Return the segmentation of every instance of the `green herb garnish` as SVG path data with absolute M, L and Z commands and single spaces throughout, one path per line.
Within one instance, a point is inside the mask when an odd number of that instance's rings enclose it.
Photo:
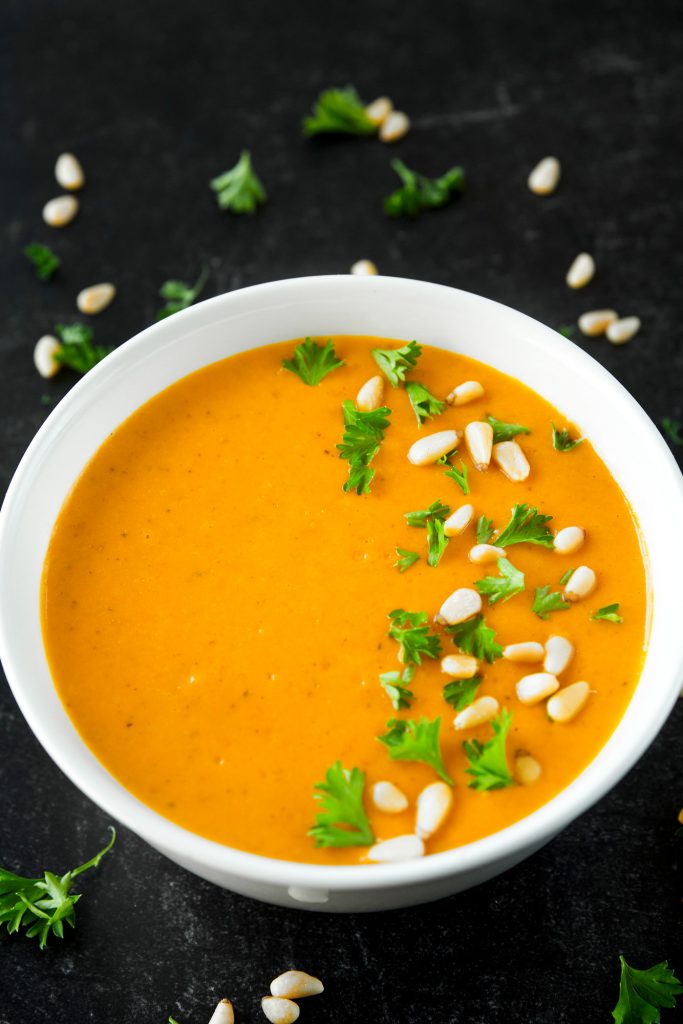
M 92 344 L 93 330 L 89 327 L 80 323 L 67 324 L 56 324 L 55 332 L 62 343 L 62 347 L 54 356 L 55 361 L 74 370 L 79 373 L 85 374 L 110 353 L 111 349 Z
M 449 506 L 442 503 L 437 499 L 426 509 L 413 511 L 405 514 L 405 518 L 409 526 L 414 527 L 426 527 L 428 520 L 433 519 L 446 520 L 450 514 L 451 510 Z
M 662 426 L 670 440 L 675 444 L 680 446 L 683 445 L 683 422 L 666 417 L 661 420 Z
M 440 177 L 432 179 L 409 169 L 401 160 L 395 159 L 390 162 L 392 168 L 402 181 L 403 185 L 384 200 L 384 212 L 392 217 L 407 216 L 415 216 L 425 209 L 443 207 L 456 195 L 463 191 L 465 180 L 462 167 L 453 167 Z
M 350 770 L 345 770 L 339 760 L 325 772 L 325 780 L 315 784 L 314 799 L 318 801 L 321 810 L 316 816 L 315 825 L 307 832 L 314 840 L 316 847 L 335 847 L 368 846 L 374 843 L 374 835 L 364 808 L 363 797 L 365 781 L 365 774 L 355 767 Z
M 565 325 L 560 327 L 556 330 L 563 336 L 569 339 L 573 337 L 576 329 L 574 325 Z
M 664 961 L 646 970 L 640 970 L 630 967 L 622 956 L 620 956 L 621 969 L 619 999 L 611 1014 L 617 1024 L 659 1024 L 661 1008 L 675 1008 L 677 996 L 683 994 L 683 986 L 668 967 L 668 962 Z
M 420 559 L 420 555 L 416 552 L 401 548 L 397 546 L 396 548 L 397 560 L 392 566 L 394 568 L 398 568 L 400 573 L 407 571 L 414 563 Z
M 502 713 L 491 721 L 494 734 L 493 738 L 484 744 L 474 740 L 464 742 L 463 747 L 469 763 L 466 773 L 472 776 L 469 787 L 479 791 L 495 790 L 516 784 L 507 763 L 506 750 L 506 738 L 512 722 L 512 715 L 505 708 Z
M 370 493 L 370 484 L 376 472 L 369 465 L 379 450 L 385 431 L 389 424 L 390 409 L 385 406 L 365 413 L 356 409 L 352 401 L 348 400 L 343 403 L 344 424 L 345 428 L 341 443 L 336 445 L 341 457 L 349 462 L 349 476 L 343 487 L 345 493 L 354 490 L 359 494 Z
M 530 434 L 530 429 L 520 424 L 503 422 L 488 414 L 486 418 L 493 430 L 493 444 L 501 442 L 508 441 L 521 434 Z
M 476 526 L 476 535 L 477 543 L 482 544 L 488 543 L 493 535 L 494 531 L 492 519 L 481 516 L 478 520 Z
M 614 623 L 623 623 L 623 619 L 619 613 L 620 603 L 614 603 L 601 608 L 591 616 L 591 620 L 606 621 Z
M 443 412 L 446 405 L 444 401 L 439 400 L 429 392 L 429 390 L 417 381 L 405 381 L 405 389 L 417 418 L 419 427 L 424 423 L 426 419 L 436 416 Z
M 428 544 L 428 552 L 427 561 L 429 566 L 433 567 L 437 567 L 449 543 L 449 538 L 445 536 L 443 520 L 436 518 L 429 518 L 426 524 Z
M 551 520 L 552 516 L 539 514 L 537 508 L 524 504 L 514 505 L 510 521 L 496 539 L 496 545 L 505 548 L 518 543 L 529 543 L 552 548 L 554 543 L 553 535 L 546 524 Z
M 469 679 L 457 680 L 452 681 L 446 684 L 443 689 L 443 696 L 446 702 L 456 710 L 460 711 L 471 704 L 475 698 L 479 686 L 481 682 L 481 676 L 475 675 Z
M 410 707 L 415 694 L 408 688 L 414 677 L 415 669 L 414 665 L 407 665 L 402 674 L 397 671 L 388 672 L 380 675 L 380 683 L 389 697 L 395 710 L 399 711 Z
M 61 261 L 48 246 L 37 243 L 33 243 L 26 246 L 23 251 L 25 255 L 32 264 L 37 278 L 42 281 L 49 281 L 54 275 L 61 265 Z
M 488 576 L 474 583 L 480 594 L 487 596 L 491 605 L 495 604 L 500 601 L 506 601 L 524 590 L 525 580 L 524 573 L 517 569 L 506 558 L 502 557 L 496 561 L 501 575 L 497 577 Z
M 484 618 L 481 614 L 465 622 L 447 627 L 447 631 L 461 651 L 492 664 L 495 659 L 502 657 L 503 649 L 495 640 L 495 631 L 486 626 Z
M 378 127 L 367 114 L 363 103 L 353 87 L 327 89 L 320 94 L 313 108 L 313 114 L 303 119 L 302 126 L 304 135 L 310 137 L 320 134 L 335 133 L 339 134 L 370 135 L 377 133 Z
M 536 587 L 532 610 L 537 616 L 543 620 L 547 620 L 551 612 L 569 610 L 570 604 L 564 600 L 563 596 L 558 592 L 551 592 L 549 586 Z
M 393 387 L 397 387 L 405 382 L 406 373 L 411 371 L 415 366 L 422 353 L 422 348 L 416 341 L 412 341 L 398 349 L 372 349 L 372 355 L 379 367 L 389 380 Z
M 306 385 L 313 386 L 319 384 L 324 377 L 334 370 L 344 365 L 344 361 L 337 358 L 331 338 L 323 346 L 313 341 L 312 337 L 308 337 L 295 347 L 293 359 L 282 360 L 283 367 L 298 376 Z
M 456 467 L 449 464 L 447 469 L 444 472 L 446 476 L 454 480 L 454 481 L 460 488 L 464 496 L 470 494 L 470 488 L 468 482 L 468 471 L 461 459 L 460 464 L 460 470 L 456 469 Z
M 156 317 L 157 322 L 191 306 L 203 289 L 208 276 L 208 271 L 204 269 L 193 286 L 188 285 L 183 281 L 171 279 L 163 283 L 160 289 L 159 293 L 162 298 L 167 300 L 165 305 L 159 310 Z
M 447 773 L 441 757 L 439 735 L 441 719 L 438 717 L 432 721 L 422 718 L 418 721 L 391 718 L 387 724 L 388 732 L 377 739 L 387 747 L 391 760 L 421 761 L 432 767 L 439 777 L 452 786 L 454 782 Z
M 552 437 L 553 447 L 556 451 L 563 452 L 567 452 L 572 450 L 582 443 L 584 439 L 580 438 L 572 439 L 569 430 L 565 428 L 561 430 L 557 429 L 554 423 L 552 423 Z
M 559 583 L 564 586 L 569 580 L 573 574 L 575 570 L 570 567 L 566 571 L 559 579 Z
M 249 150 L 243 150 L 239 160 L 235 166 L 210 181 L 210 188 L 215 192 L 218 205 L 221 210 L 229 210 L 235 214 L 254 213 L 259 205 L 265 203 L 267 196 L 263 186 L 253 169 Z
M 439 657 L 441 653 L 441 644 L 438 636 L 429 632 L 427 612 L 408 612 L 401 609 L 395 609 L 389 613 L 391 624 L 388 635 L 399 643 L 401 650 L 401 659 L 405 665 L 420 665 L 423 656 L 434 659 Z

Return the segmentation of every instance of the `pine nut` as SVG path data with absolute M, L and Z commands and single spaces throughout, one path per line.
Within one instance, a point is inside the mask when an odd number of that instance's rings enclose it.
M 547 713 L 552 720 L 559 723 L 567 722 L 576 716 L 586 703 L 590 692 L 590 688 L 588 682 L 580 681 L 563 688 L 547 702 Z
M 356 406 L 359 411 L 366 412 L 373 411 L 381 406 L 384 392 L 384 380 L 382 376 L 376 375 L 368 380 L 360 389 L 356 398 Z
M 391 113 L 393 109 L 393 102 L 387 97 L 379 97 L 365 107 L 365 112 L 367 116 L 375 125 L 380 126 L 384 123 Z
M 469 452 L 476 469 L 480 471 L 486 471 L 490 463 L 493 440 L 493 429 L 488 422 L 475 421 L 468 424 L 465 429 L 465 438 Z
M 63 153 L 57 159 L 55 166 L 55 177 L 58 184 L 63 188 L 69 191 L 76 191 L 82 188 L 84 183 L 84 175 L 82 167 L 78 159 L 72 153 Z
M 271 996 L 263 997 L 261 1003 L 263 1012 L 267 1019 L 273 1024 L 292 1024 L 299 1018 L 300 1012 L 300 1008 L 296 1003 L 284 998 Z
M 304 972 L 296 970 L 290 970 L 280 975 L 271 982 L 270 989 L 271 995 L 278 997 L 290 999 L 297 999 L 319 994 L 325 990 L 323 984 L 319 979 Z
M 579 550 L 585 541 L 585 532 L 582 527 L 570 526 L 562 529 L 555 535 L 554 542 L 554 550 L 560 555 L 572 554 Z
M 234 1024 L 234 1012 L 232 1003 L 228 999 L 223 999 L 217 1005 L 208 1024 Z
M 534 168 L 530 173 L 527 180 L 528 187 L 534 193 L 538 195 L 548 195 L 554 192 L 558 185 L 561 173 L 561 166 L 559 160 L 551 155 L 542 159 Z
M 543 645 L 537 642 L 522 642 L 514 644 L 508 645 L 503 649 L 503 657 L 507 660 L 514 662 L 534 663 L 542 661 L 545 655 L 545 651 Z
M 545 647 L 546 653 L 543 665 L 545 672 L 550 673 L 555 676 L 559 675 L 567 668 L 573 657 L 575 652 L 574 646 L 569 640 L 562 636 L 554 635 L 548 638 Z
M 78 212 L 79 208 L 79 203 L 75 196 L 69 195 L 61 195 L 49 201 L 44 205 L 42 213 L 43 219 L 45 223 L 52 227 L 58 228 L 66 226 L 74 219 Z
M 524 705 L 531 706 L 550 696 L 559 689 L 560 684 L 555 675 L 547 672 L 539 672 L 522 677 L 516 684 L 516 692 L 518 700 Z
M 44 335 L 39 339 L 34 348 L 33 355 L 34 365 L 41 377 L 49 379 L 56 375 L 61 368 L 61 364 L 57 361 L 55 357 L 62 349 L 62 345 L 56 337 L 49 335 Z
M 447 403 L 454 406 L 461 406 L 476 400 L 484 395 L 484 388 L 478 381 L 467 381 L 454 388 L 446 398 Z
M 79 311 L 85 314 L 92 315 L 98 314 L 106 308 L 113 300 L 116 294 L 116 289 L 114 285 L 110 283 L 101 283 L 89 287 L 79 292 L 76 300 Z
M 350 273 L 353 275 L 366 276 L 373 276 L 378 274 L 378 270 L 374 262 L 367 259 L 361 259 L 353 264 L 350 269 Z
M 441 661 L 441 671 L 454 679 L 469 679 L 476 675 L 478 668 L 478 660 L 470 655 L 457 654 L 445 656 Z
M 492 719 L 497 713 L 499 709 L 499 703 L 496 698 L 489 696 L 481 696 L 457 714 L 453 722 L 455 730 L 461 730 L 473 728 L 485 723 Z
M 444 522 L 444 532 L 446 536 L 450 537 L 462 534 L 472 520 L 474 513 L 474 507 L 470 504 L 464 504 L 454 511 Z
M 595 264 L 591 255 L 587 253 L 582 252 L 575 258 L 566 274 L 566 282 L 569 287 L 573 289 L 578 289 L 587 285 L 593 279 L 595 272 Z
M 525 752 L 521 751 L 516 754 L 514 762 L 514 772 L 518 782 L 524 785 L 530 785 L 538 781 L 542 773 L 541 766 L 537 760 Z
M 410 128 L 410 121 L 408 117 L 404 112 L 396 110 L 392 110 L 380 126 L 379 131 L 379 136 L 380 140 L 386 143 L 391 143 L 399 140 L 405 136 Z
M 458 588 L 444 602 L 441 607 L 439 613 L 440 618 L 445 624 L 452 625 L 465 621 L 475 616 L 481 611 L 482 605 L 481 597 L 477 591 L 470 588 Z
M 423 840 L 419 836 L 412 834 L 405 834 L 378 843 L 371 847 L 367 854 L 367 859 L 374 862 L 381 863 L 397 862 L 422 857 L 425 851 Z
M 444 455 L 456 448 L 461 435 L 457 430 L 444 430 L 422 437 L 412 445 L 407 454 L 408 459 L 413 465 L 420 466 L 432 464 Z
M 514 441 L 500 442 L 493 446 L 493 459 L 507 478 L 513 482 L 522 482 L 528 478 L 530 471 L 530 467 L 527 459 L 519 444 Z
M 589 311 L 581 315 L 578 319 L 578 324 L 579 328 L 584 335 L 590 337 L 594 337 L 604 335 L 609 325 L 618 319 L 618 315 L 616 311 L 611 309 L 604 309 L 602 310 Z
M 441 780 L 429 785 L 421 791 L 417 800 L 416 835 L 423 840 L 429 839 L 442 825 L 451 808 L 453 800 L 451 787 Z
M 468 551 L 468 559 L 475 564 L 486 564 L 494 562 L 499 558 L 505 556 L 505 549 L 488 544 L 476 544 Z
M 623 344 L 631 340 L 639 330 L 641 326 L 641 322 L 639 318 L 635 316 L 631 316 L 614 321 L 609 325 L 606 331 L 607 339 L 613 344 L 618 345 Z
M 586 566 L 580 566 L 575 570 L 565 586 L 564 591 L 564 598 L 568 601 L 574 602 L 582 599 L 588 596 L 595 588 L 597 581 L 597 577 L 593 570 Z
M 384 813 L 400 813 L 408 808 L 408 800 L 404 793 L 396 786 L 392 783 L 388 781 L 380 781 L 375 784 L 372 789 L 372 799 L 376 808 Z M 272 994 L 287 994 L 273 992 L 271 987 Z

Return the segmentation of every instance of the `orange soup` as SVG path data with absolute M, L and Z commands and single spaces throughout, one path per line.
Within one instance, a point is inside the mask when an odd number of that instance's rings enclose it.
M 43 634 L 52 675 L 68 714 L 93 753 L 126 788 L 162 815 L 202 836 L 254 853 L 307 862 L 345 864 L 442 851 L 478 839 L 517 821 L 555 796 L 593 759 L 622 717 L 640 672 L 646 639 L 648 591 L 638 532 L 627 501 L 589 442 L 537 393 L 495 369 L 451 352 L 384 339 L 342 336 L 305 343 L 289 342 L 244 352 L 193 373 L 151 399 L 118 427 L 84 468 L 57 520 L 44 567 L 42 597 Z M 415 840 L 417 797 L 435 782 L 426 816 Z M 304 381 L 311 364 L 327 371 L 318 384 Z M 392 849 L 383 842 L 408 836 Z

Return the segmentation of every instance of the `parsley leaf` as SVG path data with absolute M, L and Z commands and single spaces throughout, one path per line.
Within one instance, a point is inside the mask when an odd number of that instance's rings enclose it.
M 449 538 L 445 536 L 443 520 L 436 518 L 429 518 L 426 523 L 428 546 L 427 564 L 432 567 L 437 567 L 449 543 Z
M 575 569 L 571 567 L 566 570 L 566 572 L 559 578 L 559 583 L 564 586 L 569 580 L 573 574 Z
M 430 393 L 428 389 L 417 381 L 406 381 L 405 386 L 411 405 L 416 415 L 419 426 L 422 426 L 426 419 L 436 416 L 443 412 L 446 405 L 444 401 L 439 400 Z
M 461 459 L 459 471 L 454 466 L 449 464 L 448 468 L 444 471 L 445 475 L 453 479 L 460 488 L 464 495 L 468 495 L 470 492 L 470 488 L 468 482 L 468 471 Z
M 506 601 L 524 590 L 525 580 L 524 573 L 517 569 L 505 558 L 501 557 L 496 561 L 501 575 L 497 577 L 489 576 L 475 582 L 476 587 L 480 594 L 487 596 L 491 605 L 501 601 Z
M 405 518 L 409 526 L 414 527 L 425 527 L 428 521 L 435 518 L 442 520 L 447 519 L 450 514 L 451 510 L 449 506 L 442 503 L 437 499 L 426 509 L 414 511 L 405 514 Z
M 379 367 L 389 380 L 394 388 L 405 382 L 405 375 L 413 369 L 422 353 L 422 348 L 416 341 L 412 341 L 397 349 L 372 349 L 372 355 Z
M 204 288 L 209 272 L 204 268 L 194 286 L 188 285 L 184 282 L 179 280 L 168 280 L 162 284 L 159 292 L 160 296 L 168 301 L 158 312 L 156 317 L 157 321 L 161 320 L 189 307 L 195 300 Z
M 505 548 L 518 543 L 529 543 L 552 548 L 554 543 L 553 535 L 546 524 L 551 520 L 552 516 L 540 514 L 537 509 L 526 504 L 514 505 L 511 519 L 496 540 L 496 545 Z
M 508 441 L 521 434 L 530 434 L 530 429 L 520 424 L 512 423 L 508 423 L 498 420 L 493 415 L 487 415 L 486 418 L 493 430 L 493 444 L 501 442 Z
M 389 697 L 395 710 L 399 711 L 410 707 L 415 694 L 408 688 L 414 677 L 415 669 L 414 665 L 407 665 L 402 674 L 397 671 L 382 673 L 379 678 L 382 686 Z
M 550 586 L 536 587 L 532 610 L 537 616 L 543 620 L 548 620 L 550 612 L 569 610 L 570 604 L 564 600 L 562 595 L 558 592 L 550 592 Z
M 243 150 L 236 165 L 227 171 L 211 180 L 210 187 L 216 194 L 216 200 L 220 210 L 229 210 L 235 214 L 254 213 L 259 204 L 265 203 L 267 196 L 263 186 L 253 169 L 249 150 Z
M 312 337 L 308 337 L 295 347 L 293 359 L 282 360 L 282 364 L 284 368 L 299 376 L 304 383 L 310 386 L 318 385 L 324 377 L 335 369 L 344 365 L 343 360 L 338 359 L 331 338 L 323 346 L 313 341 Z
M 46 871 L 42 878 L 25 878 L 0 867 L 0 925 L 6 924 L 9 934 L 17 933 L 22 926 L 26 929 L 25 935 L 30 938 L 37 937 L 41 949 L 45 948 L 50 932 L 59 938 L 64 938 L 64 922 L 75 928 L 75 905 L 80 898 L 80 894 L 71 894 L 71 889 L 77 876 L 91 868 L 97 867 L 104 856 L 112 847 L 116 838 L 116 832 L 112 826 L 110 842 L 87 862 L 61 876 Z
M 110 349 L 92 344 L 93 330 L 89 327 L 80 323 L 66 324 L 56 324 L 55 332 L 62 343 L 62 348 L 54 354 L 54 359 L 62 365 L 67 366 L 79 373 L 85 374 L 110 353 Z
M 507 763 L 506 750 L 506 738 L 512 722 L 512 715 L 505 708 L 502 713 L 491 721 L 494 734 L 493 738 L 483 745 L 477 740 L 465 741 L 463 747 L 470 765 L 465 772 L 473 777 L 468 787 L 480 791 L 494 790 L 516 784 Z
M 678 446 L 683 445 L 683 422 L 666 417 L 661 420 L 662 426 L 671 441 Z
M 569 339 L 573 337 L 576 329 L 574 325 L 564 325 L 557 328 L 558 332 L 563 336 Z
M 375 472 L 369 465 L 379 450 L 385 431 L 389 424 L 388 416 L 392 413 L 390 409 L 383 407 L 367 412 L 357 410 L 353 402 L 348 400 L 343 403 L 344 424 L 345 428 L 341 444 L 336 445 L 341 457 L 349 462 L 349 477 L 342 487 L 346 493 L 354 489 L 358 495 L 370 492 L 370 484 Z
M 492 519 L 481 516 L 478 520 L 476 526 L 476 535 L 477 543 L 481 544 L 485 544 L 489 542 L 494 532 L 493 523 Z
M 454 782 L 447 773 L 441 756 L 439 739 L 440 721 L 438 717 L 432 721 L 422 717 L 419 721 L 390 719 L 387 724 L 388 732 L 377 739 L 387 747 L 391 760 L 421 761 L 432 767 L 439 777 L 452 786 Z
M 622 956 L 620 956 L 621 972 L 618 1003 L 611 1012 L 616 1024 L 659 1024 L 661 1008 L 675 1008 L 677 996 L 683 994 L 683 986 L 668 967 L 667 960 L 645 970 L 640 970 L 630 967 Z
M 317 847 L 336 847 L 365 846 L 374 844 L 374 835 L 365 811 L 363 801 L 365 774 L 355 766 L 350 771 L 344 768 L 339 760 L 325 772 L 325 780 L 315 784 L 314 799 L 318 801 L 321 809 L 316 816 L 315 824 L 308 832 Z
M 417 552 L 415 552 L 396 546 L 397 561 L 391 566 L 394 568 L 398 568 L 400 573 L 407 571 L 415 562 L 419 560 L 420 556 Z
M 619 613 L 619 603 L 614 603 L 597 610 L 591 617 L 590 619 L 608 621 L 614 623 L 623 623 L 623 619 Z
M 25 255 L 32 264 L 37 278 L 42 281 L 49 281 L 60 267 L 61 263 L 59 259 L 49 247 L 38 243 L 33 243 L 26 246 L 23 251 Z
M 377 133 L 378 127 L 367 114 L 363 103 L 353 87 L 348 86 L 344 88 L 330 88 L 320 94 L 313 108 L 313 114 L 303 119 L 302 126 L 304 135 L 311 137 L 319 134 L 332 133 L 363 135 L 371 135 Z
M 392 168 L 402 181 L 403 185 L 384 200 L 384 209 L 386 214 L 393 217 L 406 216 L 415 216 L 425 209 L 443 207 L 457 194 L 462 192 L 465 182 L 464 173 L 461 167 L 453 167 L 440 177 L 432 179 L 409 169 L 401 160 L 395 159 L 390 162 Z
M 569 430 L 565 428 L 561 430 L 557 429 L 554 423 L 552 423 L 552 434 L 553 448 L 560 452 L 567 452 L 572 450 L 583 442 L 583 438 L 572 439 Z
M 388 635 L 399 643 L 401 648 L 401 659 L 405 665 L 421 665 L 423 655 L 433 659 L 438 658 L 441 653 L 441 644 L 438 636 L 429 632 L 427 612 L 409 612 L 402 609 L 395 609 L 389 613 L 391 624 Z
M 471 704 L 475 698 L 479 686 L 481 682 L 481 676 L 475 675 L 469 679 L 457 680 L 452 681 L 446 684 L 443 689 L 443 696 L 446 702 L 456 710 L 460 711 Z
M 480 614 L 462 623 L 447 627 L 447 631 L 461 651 L 492 664 L 495 659 L 502 656 L 503 648 L 495 640 L 495 631 L 485 625 L 484 617 Z

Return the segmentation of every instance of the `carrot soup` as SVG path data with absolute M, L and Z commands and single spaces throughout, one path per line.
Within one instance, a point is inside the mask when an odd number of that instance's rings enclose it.
M 470 358 L 421 344 L 366 337 L 340 336 L 263 346 L 197 370 L 149 400 L 111 434 L 78 478 L 56 521 L 41 582 L 43 636 L 52 676 L 67 712 L 94 755 L 132 794 L 173 822 L 220 843 L 263 855 L 305 862 L 347 864 L 399 859 L 447 850 L 495 832 L 536 810 L 569 784 L 599 752 L 623 715 L 641 671 L 647 635 L 648 593 L 639 533 L 628 503 L 589 441 L 549 403 L 517 380 Z

